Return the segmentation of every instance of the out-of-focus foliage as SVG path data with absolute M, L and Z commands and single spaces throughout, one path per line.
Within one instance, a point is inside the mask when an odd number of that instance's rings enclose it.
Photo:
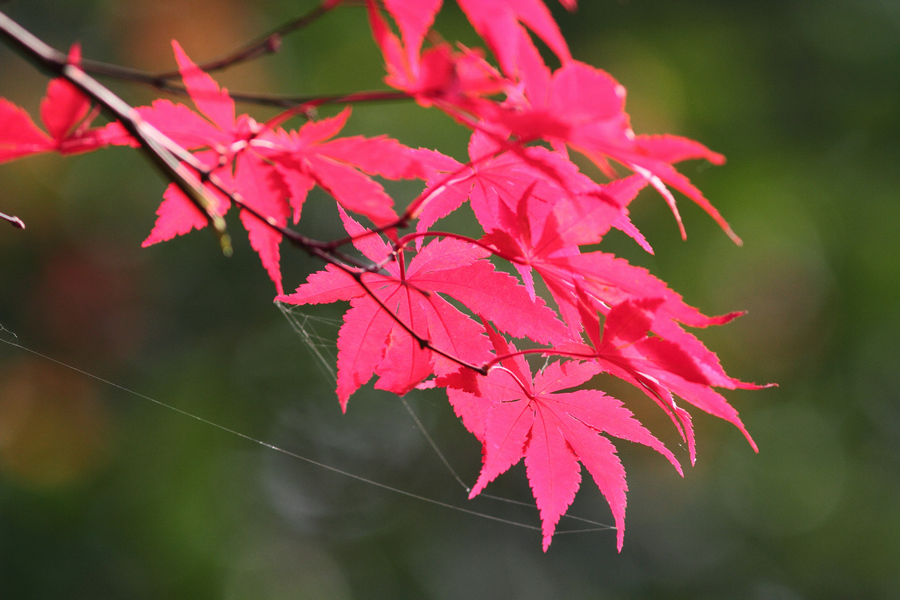
M 746 308 L 748 316 L 701 335 L 735 377 L 780 383 L 778 390 L 729 394 L 761 449 L 757 457 L 734 429 L 697 415 L 701 455 L 682 481 L 658 455 L 635 446 L 620 449 L 630 475 L 629 540 L 618 556 L 607 532 L 560 535 L 547 555 L 540 553 L 539 534 L 412 500 L 293 459 L 17 349 L 0 344 L 0 597 L 19 598 L 760 598 L 896 598 L 900 591 L 900 400 L 896 342 L 900 333 L 900 235 L 900 7 L 890 2 L 847 0 L 732 2 L 586 1 L 575 15 L 556 14 L 576 57 L 607 69 L 626 86 L 636 132 L 672 132 L 700 139 L 729 158 L 727 166 L 687 171 L 746 242 L 738 249 L 702 211 L 682 203 L 689 239 L 683 243 L 664 204 L 647 192 L 632 205 L 632 216 L 658 252 L 650 258 L 623 237 L 603 242 L 663 278 L 707 314 Z M 197 235 L 141 251 L 164 185 L 135 153 L 111 150 L 77 158 L 37 157 L 0 168 L 0 210 L 26 220 L 25 232 L 0 225 L 0 322 L 20 343 L 196 415 L 338 468 L 436 499 L 537 525 L 536 513 L 481 499 L 471 502 L 422 437 L 399 400 L 387 394 L 360 395 L 342 417 L 328 377 L 271 301 L 271 286 L 248 245 L 226 261 L 212 236 Z M 179 38 L 193 58 L 211 58 L 309 8 L 312 2 L 20 2 L 4 4 L 4 10 L 61 49 L 80 39 L 85 56 L 153 69 L 172 68 L 169 38 Z M 378 86 L 382 70 L 362 12 L 351 8 L 287 39 L 279 55 L 216 77 L 231 89 L 317 94 Z M 363 135 L 389 131 L 407 145 L 438 146 L 465 157 L 466 132 L 439 115 L 401 104 L 357 108 L 349 125 Z M 407 399 L 469 486 L 480 468 L 480 452 L 442 399 L 422 391 Z M 47 80 L 9 50 L 0 47 L 0 94 L 34 112 Z M 571 513 L 611 523 L 603 498 L 586 488 Z M 295 283 L 320 266 L 298 253 L 285 252 L 285 280 Z M 307 226 L 322 238 L 336 237 L 334 213 L 307 211 Z M 488 491 L 528 501 L 523 470 Z M 437 23 L 448 39 L 476 40 L 450 12 Z M 623 398 L 656 431 L 666 430 L 643 398 Z M 151 92 L 117 83 L 116 89 L 135 104 L 147 103 Z M 328 322 L 308 321 L 324 337 L 336 333 Z

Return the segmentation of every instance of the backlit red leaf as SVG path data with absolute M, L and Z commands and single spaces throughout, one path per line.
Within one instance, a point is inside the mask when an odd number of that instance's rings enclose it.
M 441 381 L 447 388 L 450 400 L 463 422 L 484 443 L 484 466 L 469 497 L 479 494 L 485 486 L 524 457 L 527 475 L 541 515 L 544 551 L 548 547 L 559 520 L 573 500 L 581 481 L 579 462 L 587 468 L 601 492 L 610 504 L 616 524 L 619 550 L 623 543 L 626 486 L 624 472 L 613 445 L 601 433 L 648 445 L 661 453 L 681 472 L 680 465 L 662 443 L 646 430 L 620 402 L 596 390 L 560 391 L 583 384 L 601 369 L 591 362 L 551 363 L 532 380 L 531 371 L 521 355 L 504 360 L 485 377 L 478 377 L 478 394 L 460 388 L 458 376 L 448 376 Z M 488 326 L 487 330 L 497 355 L 504 356 L 517 350 Z

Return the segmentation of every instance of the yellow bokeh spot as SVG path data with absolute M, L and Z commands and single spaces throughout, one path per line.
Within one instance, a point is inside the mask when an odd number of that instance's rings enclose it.
M 98 397 L 91 381 L 62 367 L 34 359 L 25 359 L 0 370 L 0 460 L 0 474 L 22 485 L 42 488 L 63 486 L 79 482 L 97 471 L 107 458 L 110 438 L 109 421 L 105 407 Z

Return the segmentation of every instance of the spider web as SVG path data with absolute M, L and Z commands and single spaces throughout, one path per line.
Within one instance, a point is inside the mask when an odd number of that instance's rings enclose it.
M 276 302 L 277 306 L 293 329 L 303 342 L 307 350 L 315 360 L 318 368 L 336 385 L 337 379 L 335 366 L 337 355 L 336 342 L 339 330 L 344 320 L 318 316 L 306 312 L 307 307 Z M 404 396 L 398 396 L 405 409 L 435 454 L 448 472 L 465 491 L 467 496 L 471 489 L 454 468 Z M 592 532 L 615 529 L 614 527 L 588 519 L 565 513 L 560 519 L 585 523 L 587 528 L 559 530 L 555 534 Z M 536 508 L 533 502 L 524 502 L 483 492 L 477 497 L 532 509 Z
M 335 368 L 337 357 L 336 339 L 338 331 L 343 322 L 339 319 L 317 316 L 304 312 L 299 306 L 276 302 L 275 304 L 287 320 L 291 327 L 304 343 L 306 348 L 315 360 L 317 367 L 332 383 L 336 383 L 337 377 Z
M 447 509 L 525 529 L 541 531 L 540 527 L 462 507 L 391 486 L 329 465 L 246 434 L 132 389 L 55 358 L 22 345 L 17 334 L 0 324 L 0 343 L 53 363 L 125 393 L 179 414 L 184 417 L 276 452 L 366 484 Z M 343 320 L 312 315 L 296 307 L 279 304 L 278 307 L 316 360 L 318 366 L 329 378 L 336 379 L 335 364 L 337 332 Z M 399 398 L 419 430 L 452 476 L 468 494 L 470 489 L 452 467 L 405 398 Z M 556 535 L 615 530 L 612 526 L 566 513 L 561 519 L 582 523 L 581 528 L 557 531 Z M 534 504 L 481 493 L 479 497 L 535 509 Z

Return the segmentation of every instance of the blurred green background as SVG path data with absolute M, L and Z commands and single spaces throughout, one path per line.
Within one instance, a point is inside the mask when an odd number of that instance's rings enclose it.
M 619 442 L 630 485 L 625 549 L 617 555 L 612 531 L 558 535 L 545 555 L 537 532 L 434 506 L 287 456 L 15 347 L 0 343 L 0 598 L 135 599 L 555 598 L 798 599 L 900 598 L 900 371 L 898 367 L 900 264 L 900 3 L 892 0 L 585 1 L 574 16 L 552 6 L 576 57 L 608 70 L 629 89 L 628 107 L 637 133 L 678 133 L 700 140 L 729 158 L 724 168 L 690 162 L 681 169 L 706 193 L 746 243 L 736 248 L 706 215 L 682 198 L 688 240 L 684 242 L 660 197 L 646 192 L 633 204 L 633 219 L 657 250 L 654 258 L 614 235 L 603 246 L 649 268 L 708 315 L 747 309 L 748 315 L 727 326 L 699 333 L 734 377 L 781 386 L 758 392 L 727 393 L 761 448 L 756 456 L 736 429 L 695 410 L 699 460 L 682 481 L 658 454 Z M 328 374 L 271 300 L 275 292 L 235 220 L 236 256 L 225 260 L 208 232 L 141 250 L 165 185 L 136 152 L 114 149 L 75 158 L 40 156 L 0 166 L 0 210 L 24 218 L 28 230 L 0 227 L 0 336 L 209 421 L 332 466 L 406 491 L 503 518 L 538 524 L 536 512 L 483 498 L 470 502 L 396 397 L 364 389 L 341 416 Z M 173 68 L 169 40 L 176 37 L 197 62 L 217 56 L 311 8 L 314 2 L 227 0 L 130 2 L 22 0 L 4 3 L 1 9 L 59 49 L 80 39 L 85 56 L 148 69 Z M 311 94 L 380 87 L 381 67 L 361 8 L 348 8 L 287 39 L 280 54 L 218 76 L 230 89 Z M 357 108 L 346 132 L 389 135 L 463 158 L 467 133 L 438 113 L 401 104 Z M 463 480 L 471 485 L 480 467 L 480 445 L 459 425 L 441 392 L 410 393 L 408 402 Z M 0 94 L 36 113 L 47 79 L 11 51 L 0 47 Z M 332 352 L 339 307 L 294 312 L 323 353 Z M 326 239 L 339 235 L 327 197 L 314 194 L 300 224 L 303 232 Z M 638 395 L 622 391 L 631 408 L 687 461 L 670 425 Z M 609 508 L 587 480 L 569 513 L 610 524 Z M 531 500 L 521 464 L 488 488 L 498 496 Z M 319 266 L 299 253 L 285 250 L 285 283 L 289 290 Z M 451 5 L 438 21 L 445 39 L 478 42 Z M 153 90 L 110 82 L 131 104 L 148 103 Z M 400 203 L 416 190 L 398 186 Z M 580 523 L 564 519 L 559 529 L 578 529 Z M 261 119 L 271 112 L 243 106 Z

